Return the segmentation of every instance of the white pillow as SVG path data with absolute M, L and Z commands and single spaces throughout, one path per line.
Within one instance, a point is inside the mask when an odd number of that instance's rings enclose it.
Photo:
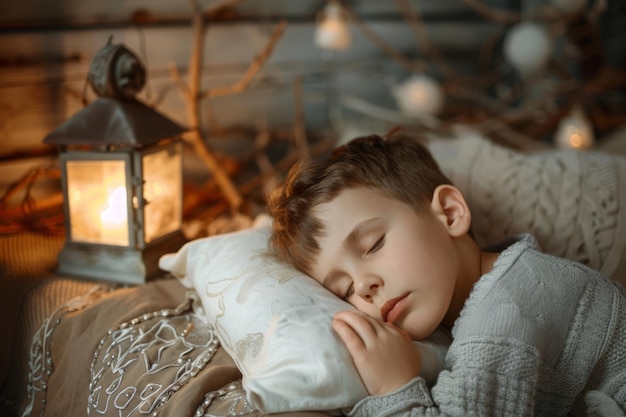
M 268 252 L 269 226 L 265 226 L 196 240 L 187 243 L 175 254 L 164 255 L 159 262 L 161 268 L 182 279 L 182 284 L 197 291 L 210 322 L 215 328 L 222 344 L 235 361 L 243 376 L 242 382 L 249 402 L 264 413 L 310 410 L 336 410 L 352 406 L 367 393 L 347 350 L 330 326 L 333 314 L 353 307 L 334 295 L 311 278 L 291 267 L 274 259 Z M 450 340 L 439 333 L 433 341 L 418 344 L 423 356 L 423 374 L 432 384 L 442 367 Z

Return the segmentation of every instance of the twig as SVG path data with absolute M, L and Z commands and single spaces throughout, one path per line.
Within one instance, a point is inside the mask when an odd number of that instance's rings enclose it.
M 300 159 L 304 160 L 310 158 L 310 155 L 306 135 L 304 109 L 303 103 L 302 82 L 301 76 L 296 76 L 293 83 L 294 107 L 294 140 L 296 149 L 299 155 Z
M 498 72 L 497 68 L 488 72 L 484 72 L 478 76 L 468 76 L 455 71 L 450 65 L 446 63 L 440 53 L 431 43 L 429 37 L 424 28 L 424 23 L 418 15 L 419 14 L 413 12 L 404 0 L 396 0 L 397 6 L 410 26 L 416 37 L 418 44 L 421 48 L 425 56 L 430 56 L 446 76 L 453 89 L 455 85 L 463 83 L 475 86 L 478 88 L 487 84 L 494 83 Z M 342 7 L 350 17 L 350 18 L 370 39 L 375 44 L 388 56 L 410 72 L 423 71 L 423 63 L 413 62 L 385 41 L 373 31 L 351 11 L 344 4 Z
M 189 70 L 188 94 L 186 95 L 188 120 L 190 124 L 190 129 L 184 137 L 192 146 L 195 152 L 213 174 L 230 205 L 231 209 L 236 212 L 240 209 L 242 202 L 242 197 L 231 179 L 219 163 L 209 148 L 207 142 L 203 139 L 202 134 L 200 107 L 200 84 L 201 70 L 203 66 L 203 53 L 205 30 L 204 19 L 199 2 L 196 0 L 192 2 L 193 7 L 192 24 L 194 38 Z M 219 5 L 229 4 L 230 1 Z
M 407 3 L 406 0 L 395 0 L 396 5 L 408 23 L 416 38 L 417 43 L 421 48 L 425 55 L 435 62 L 446 76 L 451 77 L 457 74 L 442 58 L 437 48 L 434 47 L 424 26 L 425 26 L 418 11 L 414 12 Z
M 265 192 L 271 191 L 279 182 L 279 176 L 277 171 L 273 166 L 269 158 L 265 152 L 265 150 L 270 141 L 270 134 L 267 125 L 266 119 L 259 127 L 258 133 L 254 141 L 254 157 L 257 165 L 261 173 L 267 180 L 263 185 Z
M 409 118 L 402 113 L 394 110 L 375 105 L 359 98 L 352 96 L 344 96 L 340 98 L 341 104 L 350 109 L 388 123 L 405 125 L 403 124 L 419 125 L 429 129 L 437 129 L 439 126 L 439 120 L 431 115 L 424 115 L 419 119 Z
M 456 83 L 459 81 L 469 85 L 480 86 L 493 83 L 499 74 L 497 68 L 487 72 L 483 72 L 477 76 L 466 75 L 458 71 L 446 62 L 439 49 L 432 42 L 427 32 L 425 23 L 421 17 L 418 6 L 413 10 L 406 0 L 395 0 L 396 5 L 409 25 L 415 36 L 418 44 L 426 57 L 436 65 L 442 72 L 449 82 Z M 483 44 L 483 52 L 486 45 Z
M 21 218 L 27 218 L 36 219 L 40 217 L 42 213 L 52 210 L 57 210 L 62 213 L 63 199 L 62 193 L 58 192 L 49 197 L 38 199 L 35 204 L 31 204 L 28 208 L 21 206 L 8 207 L 0 209 L 1 216 L 3 220 L 10 220 L 19 222 Z
M 215 5 L 211 6 L 204 11 L 204 16 L 210 17 L 215 15 L 232 6 L 242 1 L 240 0 L 225 0 Z
M 292 165 L 298 161 L 299 155 L 295 152 L 290 152 L 274 165 L 274 170 L 265 174 L 259 174 L 242 184 L 240 188 L 243 195 L 248 196 L 268 181 L 268 179 L 274 177 L 279 172 L 287 171 Z M 222 214 L 227 208 L 223 203 L 217 202 L 208 209 L 193 218 L 204 221 L 215 218 Z M 327 139 L 322 141 L 311 147 L 311 156 L 316 157 L 330 150 L 334 146 L 335 140 Z
M 476 12 L 480 14 L 487 19 L 499 24 L 506 25 L 510 25 L 519 22 L 521 19 L 521 15 L 518 13 L 507 11 L 500 10 L 496 10 L 486 5 L 480 0 L 464 0 L 466 4 L 473 8 Z
M 57 235 L 64 233 L 64 216 L 62 207 L 63 197 L 60 192 L 50 197 L 35 201 L 32 196 L 32 187 L 39 178 L 43 176 L 60 179 L 60 170 L 56 168 L 39 167 L 31 170 L 17 181 L 9 186 L 0 198 L 0 233 L 13 233 L 28 230 Z M 20 204 L 12 207 L 8 206 L 10 200 L 24 188 L 24 196 Z
M 282 172 L 286 171 L 295 163 L 299 160 L 299 155 L 295 152 L 290 152 L 275 164 L 275 170 Z M 245 195 L 249 195 L 253 191 L 264 183 L 269 176 L 262 174 L 256 176 L 241 186 L 242 193 Z M 311 147 L 311 157 L 316 157 L 330 150 L 334 145 L 335 141 L 331 139 L 326 139 L 320 141 Z M 275 175 L 274 172 L 268 175 Z
M 174 61 L 168 62 L 168 67 L 169 73 L 171 77 L 174 81 L 180 92 L 183 96 L 183 100 L 191 100 L 191 95 L 189 89 L 182 79 L 180 72 Z
M 507 146 L 523 150 L 530 150 L 547 149 L 546 145 L 541 143 L 529 136 L 521 132 L 510 127 L 509 125 L 498 119 L 492 119 L 487 123 L 472 126 L 487 136 L 492 136 L 497 133 L 497 135 Z
M 408 59 L 401 53 L 368 27 L 359 17 L 343 4 L 341 6 L 352 22 L 375 44 L 387 55 L 407 70 L 412 72 L 421 67 Z
M 184 84 L 176 66 L 170 65 L 170 74 L 178 86 L 187 104 L 187 113 L 190 129 L 185 138 L 192 146 L 195 152 L 213 174 L 219 186 L 233 211 L 239 211 L 243 202 L 243 198 L 228 174 L 219 163 L 211 151 L 208 144 L 203 138 L 202 133 L 201 100 L 206 98 L 238 93 L 246 89 L 271 52 L 283 32 L 286 25 L 285 21 L 280 22 L 273 36 L 263 52 L 251 64 L 238 83 L 230 86 L 213 88 L 202 93 L 200 80 L 203 63 L 203 54 L 205 30 L 204 21 L 206 14 L 216 14 L 225 8 L 238 2 L 240 0 L 227 0 L 203 13 L 198 0 L 192 0 L 193 13 L 192 18 L 192 25 L 194 36 L 193 46 L 188 73 L 188 85 Z
M 56 155 L 58 152 L 54 147 L 50 146 L 41 146 L 37 147 L 33 147 L 28 149 L 12 150 L 4 152 L 5 151 L 0 151 L 0 163 L 8 161 L 14 161 L 24 159 L 36 158 Z
M 11 198 L 17 194 L 22 188 L 26 187 L 27 191 L 27 196 L 24 198 L 31 198 L 28 194 L 30 188 L 40 177 L 45 176 L 56 179 L 60 179 L 60 170 L 56 168 L 37 167 L 29 171 L 17 181 L 9 185 L 4 194 L 0 198 L 0 208 L 3 208 L 7 206 Z
M 261 53 L 252 61 L 247 70 L 242 76 L 239 81 L 231 85 L 212 88 L 200 94 L 200 99 L 210 98 L 238 93 L 247 89 L 263 64 L 271 54 L 275 46 L 282 35 L 287 24 L 284 20 L 279 22 L 270 40 Z

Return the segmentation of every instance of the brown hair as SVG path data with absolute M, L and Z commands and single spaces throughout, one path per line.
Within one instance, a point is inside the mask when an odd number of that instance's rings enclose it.
M 268 213 L 273 217 L 273 230 L 270 243 L 279 259 L 306 273 L 320 250 L 318 239 L 324 234 L 324 224 L 311 213 L 317 205 L 330 201 L 346 188 L 361 186 L 376 189 L 391 198 L 399 200 L 412 206 L 418 213 L 427 209 L 436 188 L 442 184 L 452 184 L 441 171 L 427 148 L 421 143 L 423 139 L 392 131 L 386 138 L 375 135 L 356 138 L 344 145 L 337 147 L 327 159 L 319 161 L 310 160 L 301 162 L 290 169 L 284 184 L 270 195 L 267 202 Z

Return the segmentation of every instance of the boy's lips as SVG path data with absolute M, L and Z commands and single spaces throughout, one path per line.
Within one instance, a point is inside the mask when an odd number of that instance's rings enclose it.
M 392 322 L 397 318 L 403 307 L 402 301 L 405 300 L 408 294 L 386 301 L 381 308 L 381 317 L 384 322 L 394 323 Z

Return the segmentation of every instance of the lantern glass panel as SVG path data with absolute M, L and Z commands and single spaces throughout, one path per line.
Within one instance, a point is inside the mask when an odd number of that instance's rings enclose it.
M 182 157 L 178 143 L 173 146 L 156 151 L 143 156 L 143 176 L 144 180 L 143 195 L 145 202 L 144 216 L 145 220 L 144 239 L 146 243 L 181 228 L 182 224 Z
M 126 186 L 126 161 L 122 160 L 99 161 L 95 160 L 67 160 L 66 165 L 68 205 L 68 212 L 70 221 L 71 239 L 80 242 L 128 246 L 129 242 L 128 211 L 128 194 Z

